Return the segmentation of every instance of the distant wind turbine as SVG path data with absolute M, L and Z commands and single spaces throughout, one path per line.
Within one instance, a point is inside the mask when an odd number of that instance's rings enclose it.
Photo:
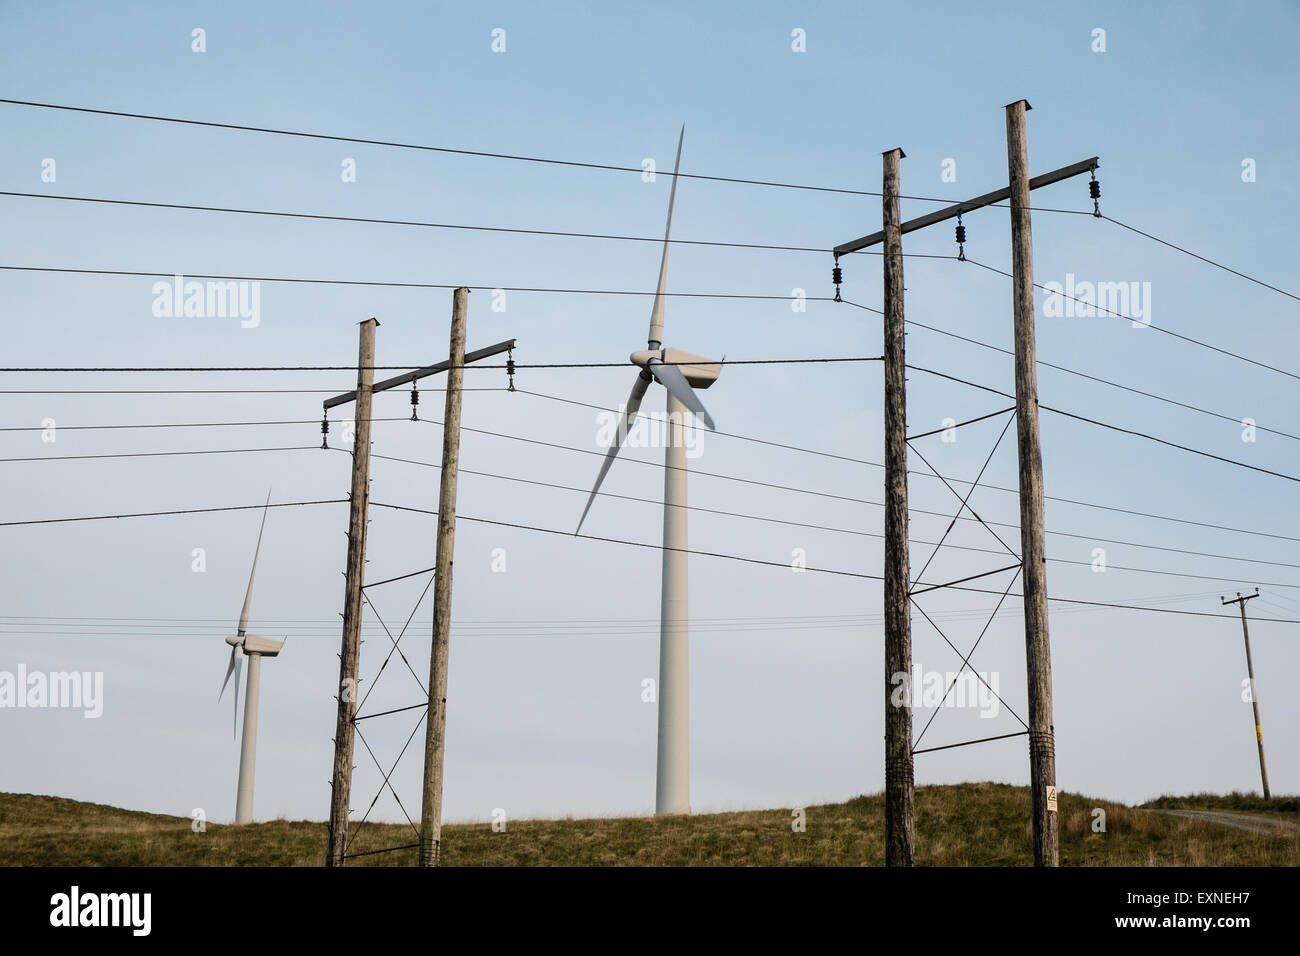
M 270 491 L 264 509 L 248 585 L 236 635 L 225 639 L 232 649 L 219 700 L 223 695 L 233 671 L 235 675 L 234 724 L 237 731 L 238 723 L 239 674 L 245 655 L 249 659 L 239 773 L 237 789 L 236 824 L 246 824 L 252 822 L 261 657 L 277 656 L 285 642 L 246 633 L 256 568 L 270 497 Z
M 647 350 L 633 353 L 629 361 L 641 368 L 628 399 L 619 428 L 610 445 L 578 525 L 579 532 L 603 482 L 630 429 L 635 425 L 638 411 L 651 382 L 656 381 L 666 389 L 668 417 L 664 500 L 656 795 L 656 814 L 689 814 L 689 686 L 687 501 L 686 414 L 688 410 L 714 430 L 714 422 L 692 389 L 706 389 L 719 377 L 722 363 L 673 348 L 663 348 L 663 326 L 666 274 L 672 219 L 684 131 L 684 124 L 678 142 L 657 290 L 650 320 Z

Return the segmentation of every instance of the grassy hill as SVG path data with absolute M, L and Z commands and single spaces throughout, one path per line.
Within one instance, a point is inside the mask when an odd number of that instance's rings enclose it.
M 789 809 L 662 818 L 509 821 L 506 832 L 495 834 L 487 823 L 444 827 L 443 865 L 480 866 L 545 865 L 883 865 L 883 797 L 878 794 L 806 809 L 806 833 L 793 833 Z M 239 828 L 209 824 L 205 833 L 193 833 L 190 818 L 144 813 L 47 796 L 0 794 L 0 865 L 243 866 L 309 866 L 323 863 L 325 825 L 318 822 L 273 821 Z M 1062 865 L 1108 866 L 1213 865 L 1300 865 L 1300 829 L 1281 829 L 1275 834 L 1261 834 L 1070 794 L 1060 795 Z M 1032 858 L 1028 789 L 989 782 L 916 788 L 917 864 L 934 866 L 1025 865 Z M 1152 808 L 1246 810 L 1300 822 L 1300 799 L 1283 798 L 1264 803 L 1244 795 L 1200 796 L 1154 800 Z M 353 853 L 416 842 L 411 826 L 367 823 L 354 837 Z M 415 849 L 357 857 L 350 865 L 413 865 Z M 1106 833 L 1092 831 L 1095 808 L 1106 810 Z

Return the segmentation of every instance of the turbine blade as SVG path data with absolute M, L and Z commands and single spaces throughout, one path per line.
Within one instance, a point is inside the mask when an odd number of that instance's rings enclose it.
M 626 404 L 623 418 L 607 452 L 577 527 L 575 535 L 579 533 L 583 523 L 611 466 L 631 428 L 635 424 L 636 416 L 652 378 L 643 370 L 638 375 Z
M 651 362 L 648 367 L 651 373 L 668 391 L 697 416 L 712 430 L 716 430 L 713 420 L 678 367 L 673 365 L 667 365 L 657 360 Z
M 223 683 L 219 697 L 219 702 L 224 695 L 224 692 L 229 682 L 231 675 L 235 668 L 237 647 L 232 646 L 231 654 Z
M 242 637 L 245 633 L 247 628 L 253 585 L 258 557 L 268 509 L 271 492 L 268 490 L 267 502 L 264 509 L 248 585 L 244 602 L 237 630 L 237 635 Z
M 684 123 L 679 136 L 673 176 L 670 191 L 670 201 L 668 210 L 657 290 L 652 309 L 648 341 L 648 348 L 654 349 L 663 344 L 663 330 L 664 296 L 666 285 L 666 272 L 673 212 L 684 132 Z

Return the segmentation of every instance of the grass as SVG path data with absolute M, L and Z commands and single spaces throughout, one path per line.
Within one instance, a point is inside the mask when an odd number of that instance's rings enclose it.
M 456 824 L 443 827 L 443 864 L 455 866 L 792 865 L 883 865 L 883 796 L 878 794 L 806 809 L 806 832 L 792 833 L 790 809 L 657 818 L 510 821 L 504 833 L 493 832 L 489 824 Z M 309 866 L 322 864 L 326 832 L 323 823 L 278 820 L 239 828 L 209 824 L 204 833 L 193 833 L 190 818 L 143 813 L 49 796 L 0 793 L 0 865 L 227 866 Z M 1062 865 L 1105 866 L 1300 865 L 1300 834 L 1258 834 L 1071 794 L 1058 797 Z M 1031 858 L 1030 797 L 1026 788 L 992 783 L 918 787 L 916 793 L 916 863 L 931 866 L 1025 866 Z M 1300 801 L 1290 797 L 1248 806 L 1248 795 L 1164 797 L 1148 806 L 1166 808 L 1277 810 L 1294 815 Z M 367 824 L 354 837 L 354 853 L 415 842 L 409 825 Z M 358 857 L 350 866 L 414 865 L 415 849 Z M 1092 831 L 1095 809 L 1105 810 L 1106 832 Z

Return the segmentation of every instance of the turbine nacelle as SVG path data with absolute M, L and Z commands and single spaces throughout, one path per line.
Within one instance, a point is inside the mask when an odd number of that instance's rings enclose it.
M 265 637 L 258 635 L 249 634 L 242 637 L 227 637 L 225 642 L 236 648 L 242 648 L 243 654 L 260 654 L 266 657 L 272 657 L 277 656 L 283 646 L 284 641 Z
M 630 357 L 632 364 L 645 368 L 656 362 L 677 368 L 690 386 L 696 389 L 706 389 L 716 381 L 721 374 L 722 366 L 721 362 L 670 347 L 656 350 L 643 350 L 632 353 Z

